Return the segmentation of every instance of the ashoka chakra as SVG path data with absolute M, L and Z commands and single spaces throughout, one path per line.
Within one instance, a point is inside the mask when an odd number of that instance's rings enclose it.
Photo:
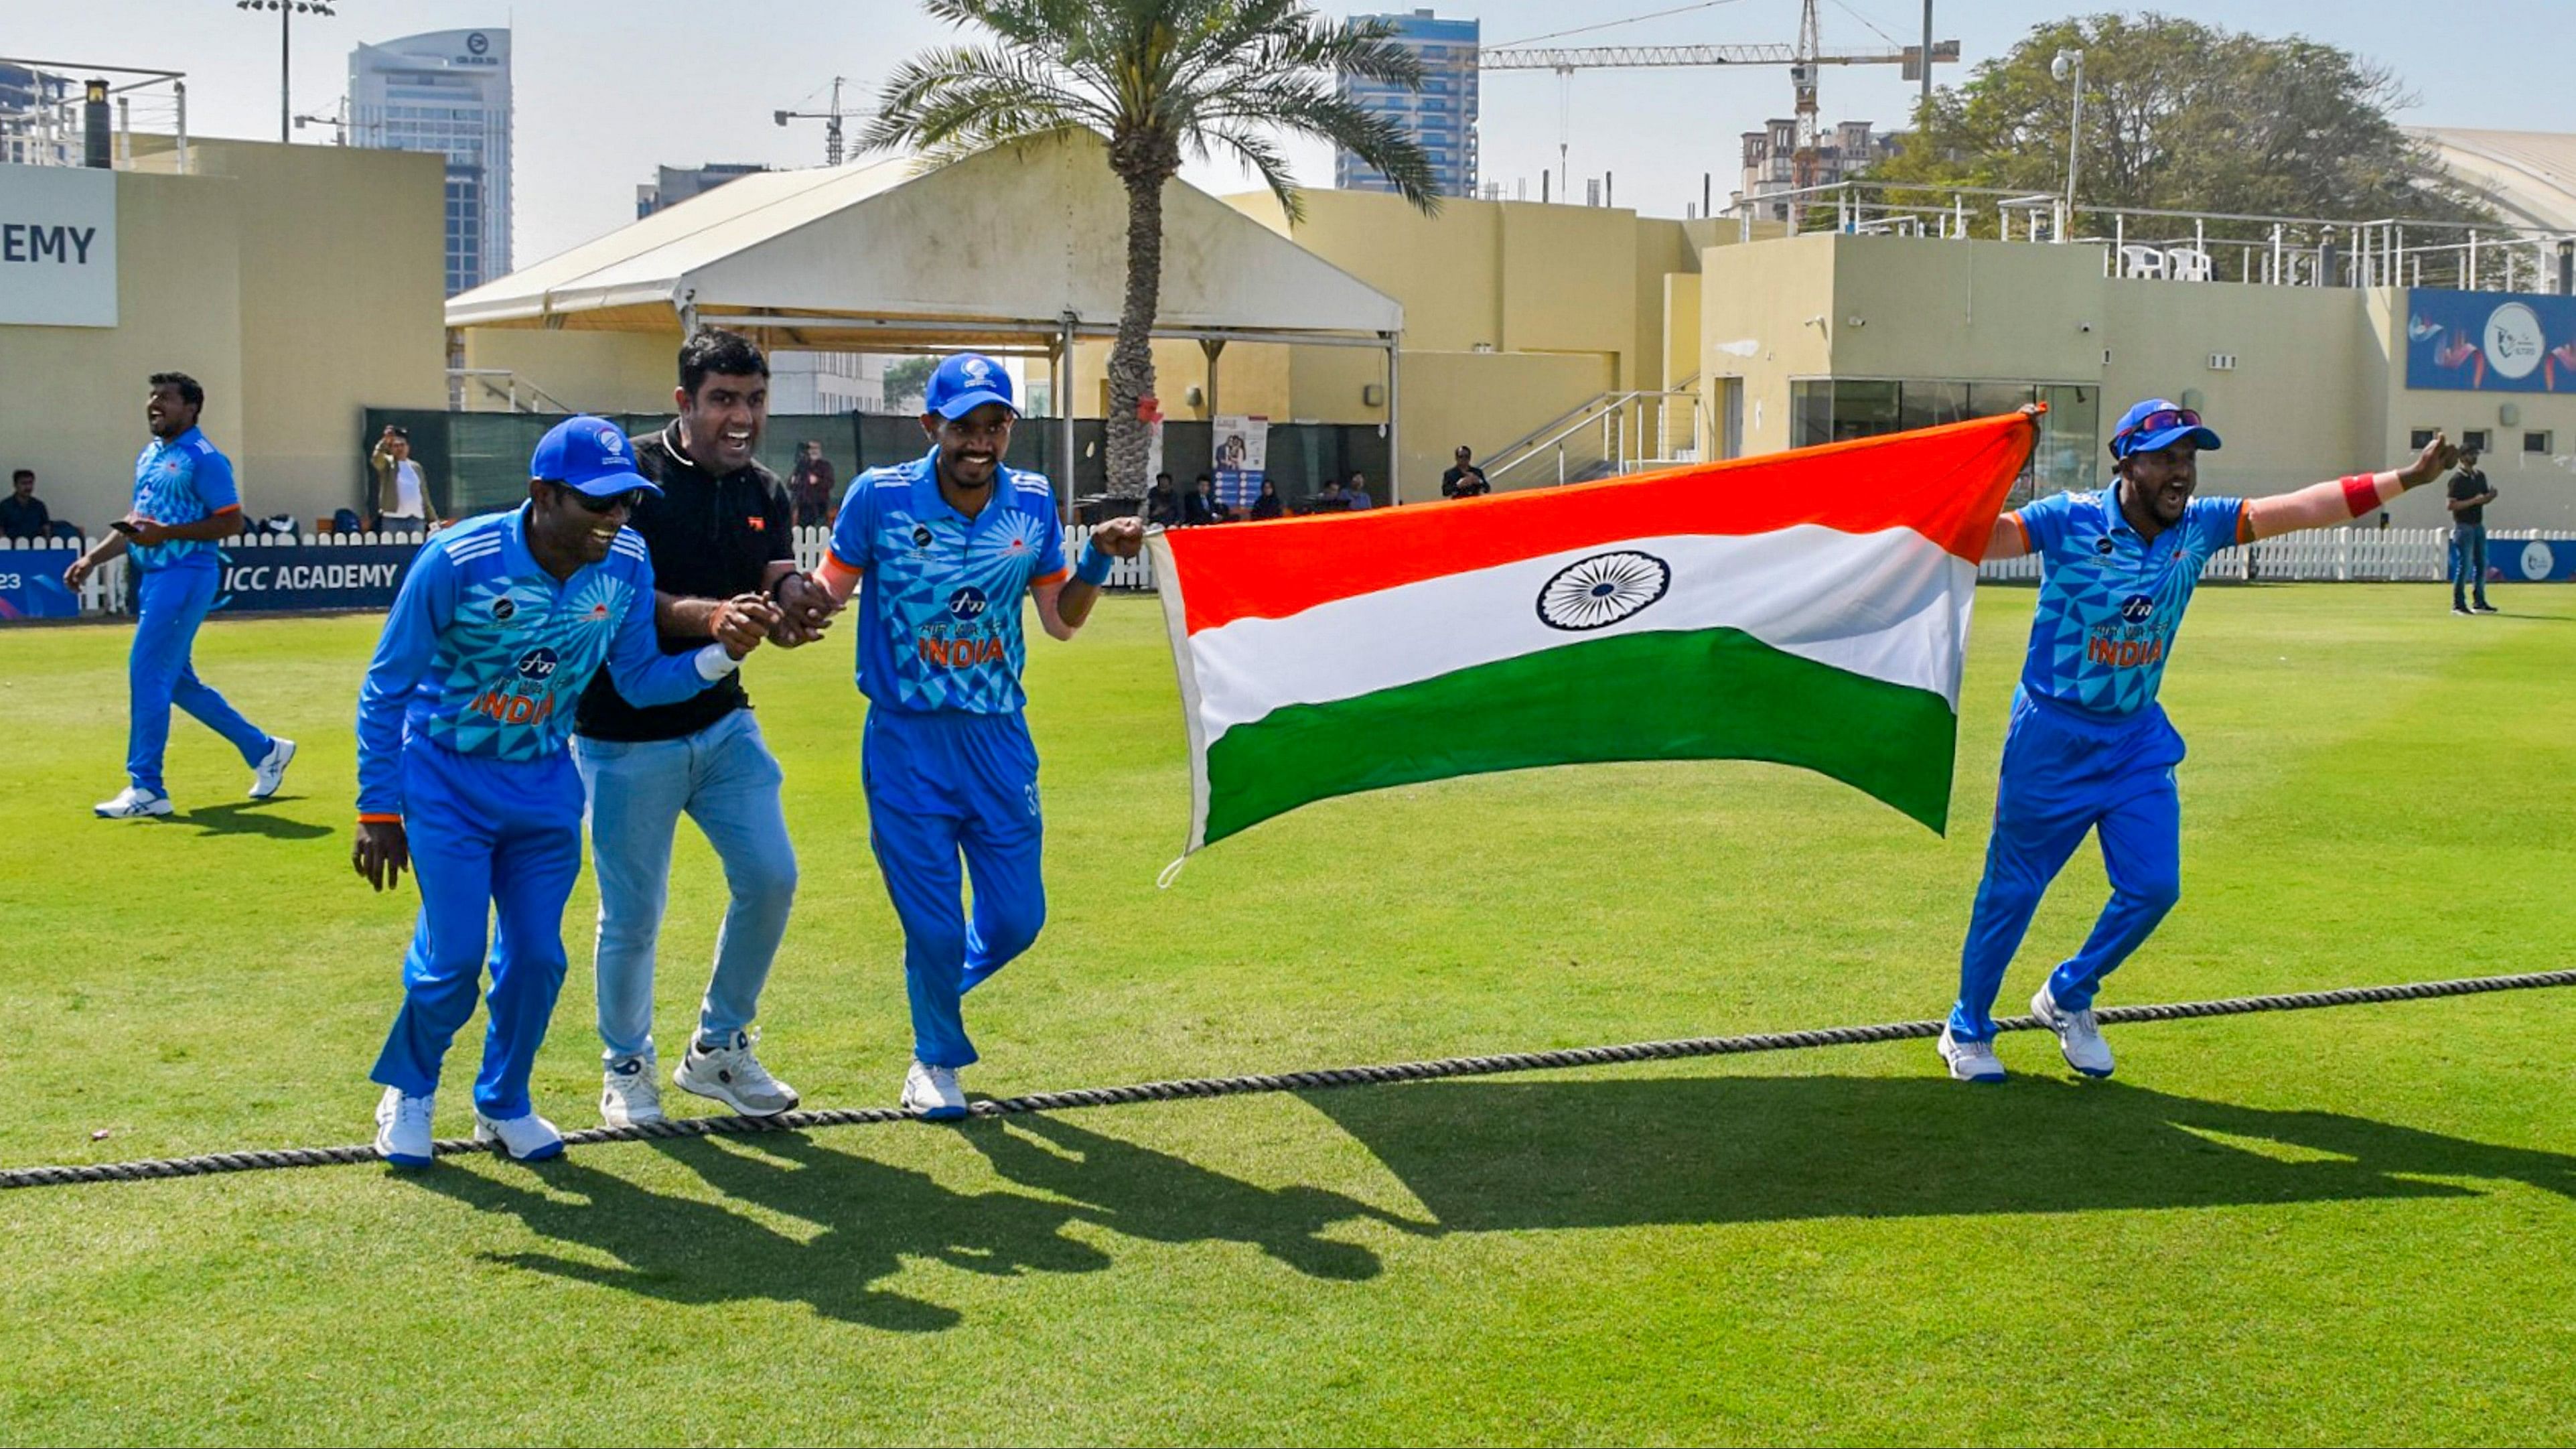
M 1644 553 L 1624 550 L 1598 554 L 1571 564 L 1552 577 L 1540 592 L 1536 604 L 1539 618 L 1550 627 L 1571 631 L 1599 629 L 1634 616 L 1664 596 L 1671 582 L 1671 570 L 1663 560 Z

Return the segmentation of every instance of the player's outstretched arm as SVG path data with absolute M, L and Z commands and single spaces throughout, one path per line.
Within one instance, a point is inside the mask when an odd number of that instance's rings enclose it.
M 654 609 L 630 607 L 619 621 L 604 663 L 619 694 L 635 705 L 647 707 L 679 703 L 730 674 L 779 622 L 777 608 L 761 595 L 743 595 L 723 602 L 714 643 L 688 654 L 664 655 L 659 648 Z M 649 573 L 642 586 L 651 589 Z
M 1135 558 L 1142 550 L 1144 533 L 1141 520 L 1130 516 L 1102 524 L 1092 532 L 1071 575 L 1032 588 L 1044 629 L 1051 637 L 1068 641 L 1083 626 L 1098 599 L 1116 561 Z
M 2247 504 L 2240 527 L 2240 542 L 2277 536 L 2297 530 L 2342 524 L 2375 511 L 2406 491 L 2435 480 L 2457 463 L 2458 449 L 2438 432 L 2413 461 L 2403 468 L 2319 483 L 2295 492 L 2252 500 Z

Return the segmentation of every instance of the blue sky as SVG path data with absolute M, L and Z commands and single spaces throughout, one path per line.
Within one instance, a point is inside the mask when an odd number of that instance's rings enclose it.
M 293 94 L 298 111 L 327 109 L 342 92 L 351 45 L 435 28 L 510 25 L 517 48 L 517 260 L 528 263 L 631 220 L 634 188 L 659 164 L 720 160 L 812 165 L 821 159 L 820 127 L 776 128 L 772 110 L 813 107 L 835 71 L 871 83 L 908 54 L 950 36 L 903 0 L 338 0 L 339 17 L 299 24 Z M 2161 0 L 2158 11 L 2270 34 L 2303 33 L 2394 65 L 2420 98 L 2407 123 L 2576 132 L 2576 92 L 2563 67 L 2534 59 L 2576 54 L 2576 0 Z M 1574 77 L 1570 166 L 1576 178 L 1612 172 L 1619 203 L 1677 216 L 1710 171 L 1721 205 L 1740 164 L 1740 133 L 1790 109 L 1785 70 L 1587 72 Z M 228 0 L 82 0 L 77 5 L 13 6 L 6 45 L 17 56 L 188 70 L 192 124 L 200 133 L 273 137 L 277 102 L 276 21 L 236 11 Z M 1485 78 L 1482 136 L 1483 174 L 1509 185 L 1552 164 L 1559 136 L 1558 81 L 1548 73 L 1499 73 Z M 1762 42 L 1794 39 L 1798 0 L 1731 0 L 1682 14 L 1568 38 L 1565 44 Z M 1480 18 L 1489 45 L 1686 3 L 1674 0 L 1433 0 L 1440 15 Z M 2001 53 L 2032 26 L 2084 8 L 2060 0 L 1936 0 L 1937 29 L 1974 59 Z M 1823 76 L 1823 118 L 1902 123 L 1912 94 L 1891 68 L 1831 68 Z M 1920 34 L 1920 0 L 1824 0 L 1822 24 L 1827 45 L 1875 46 Z M 1330 157 L 1311 147 L 1295 153 L 1303 179 L 1328 184 Z M 1222 191 L 1247 184 L 1232 171 L 1197 169 L 1191 179 Z

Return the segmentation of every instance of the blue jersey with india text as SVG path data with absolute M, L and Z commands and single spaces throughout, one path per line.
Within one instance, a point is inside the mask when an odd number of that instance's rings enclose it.
M 422 548 L 392 608 L 362 686 L 358 714 L 360 816 L 397 817 L 402 811 L 400 756 L 406 741 L 421 739 L 461 754 L 519 762 L 560 755 L 573 728 L 576 703 L 593 675 L 605 666 L 623 697 L 641 706 L 677 703 L 707 686 L 695 654 L 663 654 L 654 629 L 654 576 L 645 544 L 631 528 L 619 531 L 605 559 L 559 581 L 536 562 L 525 541 L 525 510 L 476 518 L 439 534 Z
M 1043 475 L 1002 468 L 992 497 L 972 521 L 948 505 L 938 491 L 934 452 L 909 464 L 868 470 L 853 481 L 845 495 L 829 547 L 835 562 L 862 573 L 857 648 L 858 687 L 876 707 L 912 712 L 1015 713 L 1024 706 L 1022 596 L 1031 588 L 1068 577 L 1052 488 Z
M 134 473 L 133 511 L 157 523 L 189 525 L 241 507 L 232 464 L 197 428 L 193 427 L 173 439 L 155 439 L 139 454 Z M 211 568 L 219 563 L 219 545 L 211 541 L 182 539 L 151 546 L 129 545 L 128 555 L 138 569 L 151 570 L 183 565 Z
M 2021 685 L 2033 697 L 2109 719 L 2131 716 L 2152 706 L 2185 611 L 2209 557 L 2240 540 L 2246 502 L 2232 498 L 2194 498 L 2177 524 L 2146 541 L 2127 521 L 2112 490 L 2057 494 L 2037 500 L 2013 514 L 2044 569 Z

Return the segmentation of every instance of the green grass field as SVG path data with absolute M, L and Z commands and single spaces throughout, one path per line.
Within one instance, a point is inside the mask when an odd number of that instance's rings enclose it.
M 2576 992 L 2114 1029 L 2118 1081 L 2074 1083 L 2043 1036 L 2006 1037 L 2007 1087 L 1949 1084 L 1923 1042 L 1712 1062 L 1079 1112 L 1051 1118 L 594 1148 L 535 1171 L 477 1156 L 411 1178 L 364 1166 L 0 1194 L 0 1440 L 101 1442 L 1561 1441 L 2564 1442 L 2576 1438 Z M 1220 844 L 1159 893 L 1188 805 L 1172 670 L 1149 602 L 1112 599 L 1083 640 L 1032 646 L 1033 725 L 1046 760 L 1052 923 L 1035 950 L 973 999 L 985 1092 L 1932 1016 L 1948 1004 L 2030 593 L 1989 589 L 1980 601 L 1949 838 L 1821 778 L 1754 764 L 1599 767 L 1467 780 L 1324 803 Z M 121 784 L 125 631 L 90 626 L 1 633 L 0 1164 L 85 1161 L 365 1140 L 412 898 L 374 898 L 348 869 L 353 695 L 374 620 L 222 620 L 201 637 L 199 672 L 304 751 L 279 801 L 242 803 L 246 771 L 202 728 L 175 726 L 172 823 L 98 823 L 86 811 Z M 2105 1004 L 2557 968 L 2576 923 L 2576 590 L 2507 590 L 2507 618 L 2455 620 L 2425 586 L 2305 586 L 2205 591 L 2165 690 L 2187 739 L 2185 901 Z M 890 1103 L 908 1055 L 897 931 L 866 852 L 846 643 L 754 661 L 752 688 L 785 767 L 805 886 L 766 1008 L 764 1055 L 818 1107 Z M 538 1105 L 568 1127 L 595 1125 L 587 881 L 570 911 L 573 973 L 536 1081 Z M 658 1001 L 666 1047 L 690 1021 L 722 900 L 712 856 L 684 828 Z M 2045 906 L 2002 1007 L 2080 938 L 2105 888 L 2088 848 Z M 440 1127 L 460 1135 L 479 1023 L 462 1039 Z

